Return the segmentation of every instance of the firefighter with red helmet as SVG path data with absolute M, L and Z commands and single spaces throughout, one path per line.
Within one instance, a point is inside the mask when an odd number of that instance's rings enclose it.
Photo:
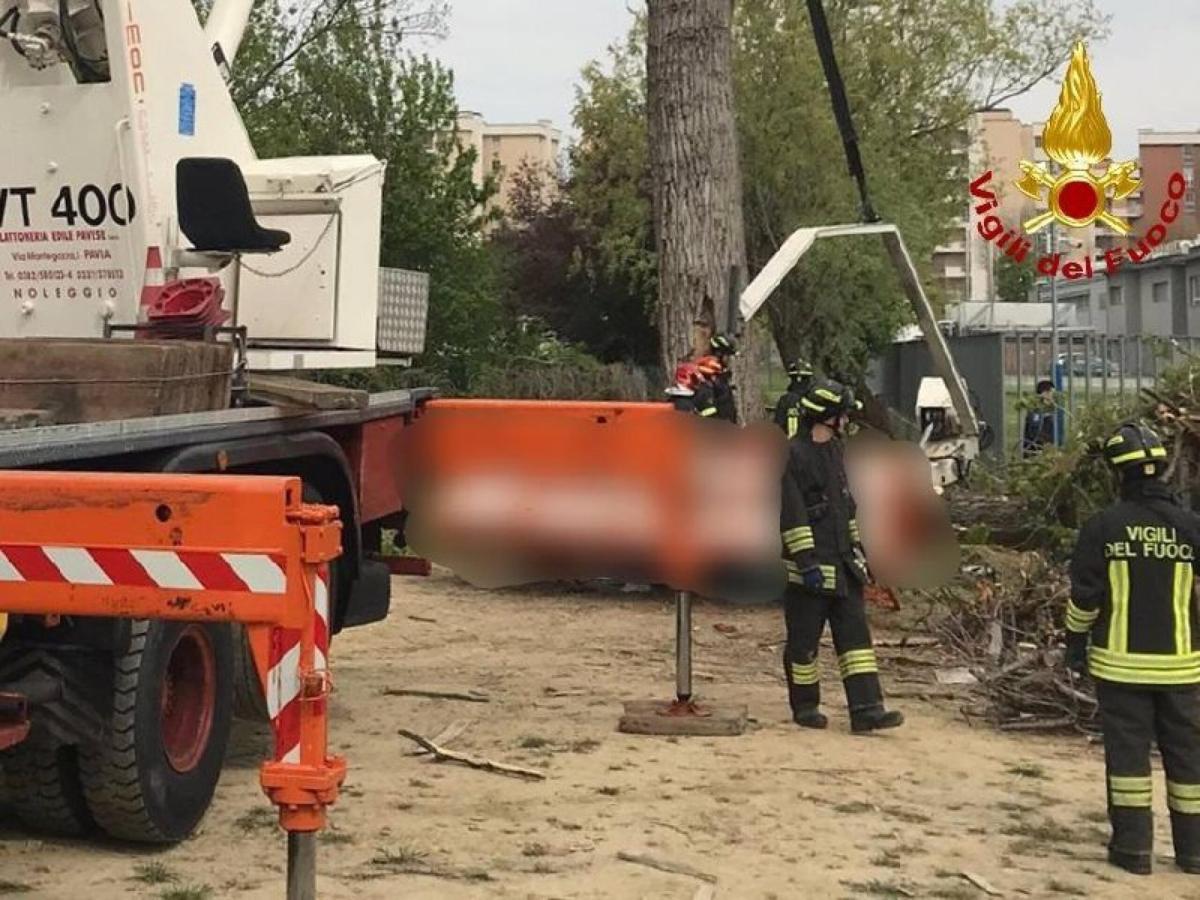
M 709 345 L 710 353 L 697 362 L 713 372 L 710 377 L 719 418 L 734 424 L 738 424 L 738 419 L 735 390 L 732 380 L 732 359 L 738 353 L 734 338 L 721 334 L 711 337 Z
M 1120 500 L 1090 519 L 1080 531 L 1071 566 L 1071 594 L 1066 613 L 1068 664 L 1075 672 L 1089 671 L 1096 683 L 1105 750 L 1108 813 L 1112 830 L 1108 853 L 1110 863 L 1135 874 L 1148 875 L 1152 868 L 1153 835 L 1151 745 L 1158 745 L 1165 773 L 1176 865 L 1188 874 L 1200 874 L 1200 617 L 1194 592 L 1194 567 L 1200 540 L 1200 517 L 1182 507 L 1162 479 L 1168 464 L 1168 452 L 1152 429 L 1137 423 L 1125 423 L 1105 442 L 1103 454 L 1120 479 Z
M 712 385 L 701 366 L 696 363 L 685 361 L 678 364 L 675 374 L 674 383 L 666 391 L 676 409 L 684 412 L 693 413 L 704 418 L 712 418 L 717 416 L 717 412 Z
M 787 638 L 783 655 L 794 722 L 805 728 L 826 728 L 828 719 L 820 710 L 819 646 L 826 622 L 830 624 L 854 734 L 901 726 L 903 715 L 886 709 L 865 608 L 864 589 L 869 577 L 856 519 L 856 505 L 845 473 L 842 436 L 852 413 L 861 408 L 849 388 L 833 380 L 814 380 L 800 402 L 804 425 L 789 442 L 789 456 L 783 479 L 781 503 L 781 535 L 788 580 L 784 603 Z

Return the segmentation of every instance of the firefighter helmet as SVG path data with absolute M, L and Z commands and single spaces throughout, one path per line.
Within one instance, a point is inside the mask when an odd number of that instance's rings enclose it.
M 1152 477 L 1160 474 L 1167 461 L 1168 453 L 1159 436 L 1150 428 L 1140 423 L 1128 422 L 1121 425 L 1104 444 L 1105 460 L 1124 476 L 1137 477 Z
M 801 400 L 801 412 L 809 420 L 821 422 L 860 410 L 863 404 L 854 397 L 853 392 L 850 388 L 835 381 L 822 379 L 814 382 Z
M 806 361 L 799 359 L 795 359 L 787 365 L 786 372 L 789 377 L 793 380 L 799 380 L 813 377 L 814 373 L 812 366 Z
M 736 355 L 737 351 L 736 343 L 732 337 L 722 334 L 716 334 L 710 340 L 710 349 L 712 353 L 721 356 L 729 356 Z

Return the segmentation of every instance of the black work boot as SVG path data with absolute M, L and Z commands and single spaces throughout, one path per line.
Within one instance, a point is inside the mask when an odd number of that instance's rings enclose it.
M 793 721 L 798 725 L 802 727 L 814 729 L 825 729 L 829 723 L 827 717 L 816 708 L 794 712 L 793 717 Z
M 1109 863 L 1132 874 L 1146 876 L 1152 874 L 1152 862 L 1150 853 L 1136 853 L 1109 848 L 1108 859 Z
M 888 711 L 881 706 L 862 710 L 851 713 L 851 731 L 855 734 L 864 734 L 879 730 L 895 728 L 903 724 L 904 720 L 903 714 L 897 711 Z
M 1182 872 L 1192 875 L 1200 875 L 1200 857 L 1189 857 L 1183 858 L 1176 856 L 1176 865 Z

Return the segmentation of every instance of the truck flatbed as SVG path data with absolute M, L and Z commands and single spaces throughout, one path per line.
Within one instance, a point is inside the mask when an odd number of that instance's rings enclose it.
M 355 425 L 410 413 L 437 393 L 431 387 L 372 394 L 366 409 L 318 411 L 265 406 L 166 416 L 55 426 L 39 426 L 0 433 L 0 469 L 51 467 L 57 464 L 146 452 L 180 446 Z

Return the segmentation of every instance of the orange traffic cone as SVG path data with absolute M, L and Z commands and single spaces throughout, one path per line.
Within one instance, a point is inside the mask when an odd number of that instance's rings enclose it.
M 145 323 L 148 319 L 148 310 L 157 302 L 164 286 L 164 276 L 161 249 L 157 246 L 151 246 L 147 248 L 144 278 L 141 292 L 138 319 L 139 323 Z

